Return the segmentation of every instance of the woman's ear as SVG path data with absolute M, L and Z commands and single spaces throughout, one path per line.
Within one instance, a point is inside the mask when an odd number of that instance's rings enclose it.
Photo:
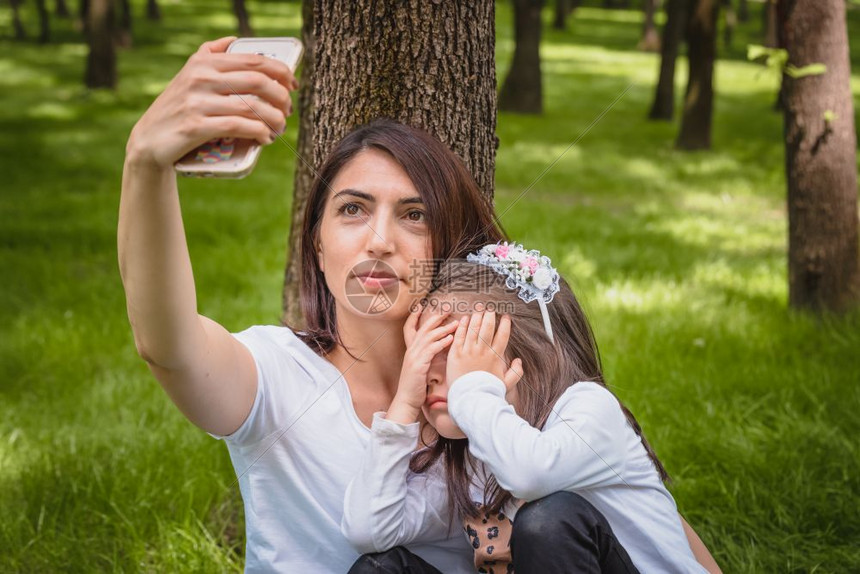
M 320 269 L 320 271 L 324 273 L 324 262 L 322 248 L 321 243 L 318 242 L 316 245 L 316 248 L 318 260 L 318 265 Z

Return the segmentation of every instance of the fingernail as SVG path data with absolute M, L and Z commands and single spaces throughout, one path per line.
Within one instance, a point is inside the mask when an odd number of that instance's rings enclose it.
M 291 83 L 293 90 L 298 90 L 299 88 L 299 84 L 297 80 L 293 79 L 292 84 Z

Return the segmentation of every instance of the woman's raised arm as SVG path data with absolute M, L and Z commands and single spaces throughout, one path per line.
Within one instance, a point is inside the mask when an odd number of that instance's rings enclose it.
M 211 433 L 225 435 L 237 430 L 251 409 L 256 391 L 256 369 L 249 351 L 220 325 L 198 314 L 194 279 L 184 231 L 173 163 L 187 152 L 215 137 L 252 138 L 265 145 L 275 140 L 272 130 L 282 131 L 290 111 L 289 89 L 298 87 L 287 65 L 260 55 L 224 54 L 233 37 L 202 44 L 133 128 L 127 144 L 122 183 L 117 240 L 120 272 L 126 295 L 128 314 L 138 352 L 178 407 L 196 425 Z M 261 99 L 233 97 L 233 93 L 256 95 Z

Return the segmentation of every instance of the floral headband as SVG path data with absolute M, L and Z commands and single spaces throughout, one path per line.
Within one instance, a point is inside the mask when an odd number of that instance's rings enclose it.
M 487 266 L 506 278 L 505 285 L 511 289 L 518 289 L 518 296 L 526 303 L 537 300 L 540 307 L 546 332 L 551 341 L 554 341 L 546 304 L 551 302 L 554 296 L 559 290 L 559 275 L 556 269 L 552 267 L 550 258 L 542 255 L 536 250 L 526 250 L 521 244 L 515 243 L 501 242 L 496 244 L 485 245 L 476 253 L 471 253 L 466 256 L 467 261 Z

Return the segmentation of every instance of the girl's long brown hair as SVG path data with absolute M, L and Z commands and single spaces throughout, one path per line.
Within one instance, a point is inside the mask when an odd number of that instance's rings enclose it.
M 308 195 L 301 235 L 301 258 L 300 299 L 305 326 L 297 335 L 319 354 L 326 355 L 342 342 L 336 326 L 335 302 L 319 266 L 316 249 L 322 216 L 327 201 L 330 196 L 330 184 L 344 166 L 364 150 L 375 149 L 389 154 L 406 172 L 424 202 L 434 258 L 437 262 L 453 257 L 463 256 L 485 244 L 506 239 L 506 234 L 493 215 L 492 207 L 459 157 L 437 138 L 422 130 L 384 117 L 353 130 L 338 142 L 318 171 Z
M 517 385 L 519 401 L 516 413 L 532 426 L 539 429 L 545 424 L 556 402 L 569 387 L 581 381 L 591 381 L 605 386 L 599 353 L 590 325 L 584 312 L 567 282 L 561 277 L 559 291 L 547 306 L 555 342 L 551 342 L 544 329 L 540 308 L 537 302 L 525 303 L 518 297 L 518 290 L 507 288 L 496 272 L 486 266 L 461 260 L 449 260 L 441 266 L 433 289 L 427 297 L 467 302 L 463 306 L 491 303 L 511 316 L 512 321 L 510 338 L 506 352 L 506 363 L 515 357 L 521 358 L 524 376 Z M 478 516 L 479 509 L 469 492 L 474 472 L 482 465 L 468 451 L 468 440 L 439 437 L 429 448 L 416 454 L 410 462 L 410 468 L 415 472 L 425 472 L 440 459 L 444 460 L 453 516 Z M 485 486 L 484 503 L 487 512 L 499 512 L 512 497 L 492 476 Z M 662 481 L 669 482 L 669 476 L 647 440 L 632 413 L 619 401 L 622 411 L 641 440 Z

